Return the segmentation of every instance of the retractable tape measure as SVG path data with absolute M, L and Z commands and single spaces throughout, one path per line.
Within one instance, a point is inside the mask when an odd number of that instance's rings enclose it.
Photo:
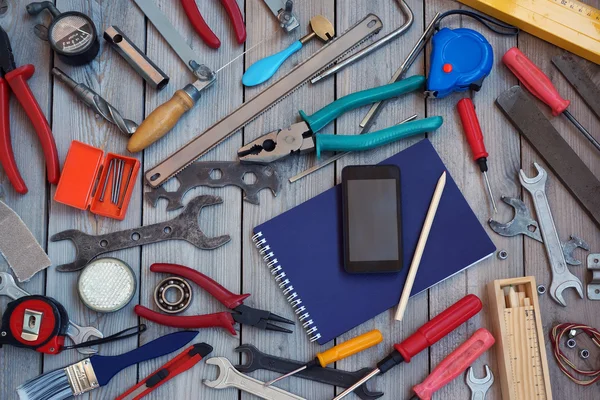
M 479 91 L 485 78 L 489 75 L 493 66 L 493 48 L 482 34 L 472 29 L 466 28 L 451 29 L 447 28 L 439 28 L 441 20 L 451 15 L 464 15 L 475 19 L 494 32 L 505 35 L 515 35 L 519 32 L 517 28 L 484 15 L 465 10 L 452 10 L 441 14 L 435 22 L 435 30 L 432 39 L 431 65 L 425 92 L 428 97 L 443 98 L 454 92 L 461 92 L 469 90 Z M 498 30 L 494 25 L 505 30 Z
M 49 297 L 36 295 L 19 298 L 9 303 L 2 317 L 2 323 L 0 329 L 0 346 L 7 344 L 18 347 L 27 348 L 46 354 L 56 354 L 62 351 L 69 322 L 69 318 L 66 309 L 57 301 Z

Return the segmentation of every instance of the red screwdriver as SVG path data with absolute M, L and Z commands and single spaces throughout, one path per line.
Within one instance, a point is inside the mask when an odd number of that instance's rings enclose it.
M 474 160 L 478 165 L 483 174 L 489 196 L 493 206 L 494 212 L 497 212 L 497 207 L 491 188 L 487 173 L 488 169 L 487 161 L 488 153 L 485 147 L 482 131 L 475 110 L 472 100 L 469 98 L 464 98 L 457 103 L 457 107 L 467 140 L 472 152 Z
M 358 387 L 376 375 L 385 373 L 393 367 L 403 362 L 409 363 L 412 357 L 434 344 L 475 315 L 482 309 L 482 304 L 480 299 L 475 295 L 469 294 L 451 306 L 422 326 L 412 335 L 400 343 L 394 345 L 394 351 L 378 363 L 376 368 L 369 373 L 332 400 L 339 400 L 345 397 L 352 392 Z
M 479 329 L 465 342 L 444 359 L 423 382 L 413 387 L 415 394 L 410 400 L 430 400 L 433 394 L 447 384 L 463 373 L 469 366 L 495 343 L 495 339 L 487 329 Z
M 529 59 L 517 48 L 515 47 L 507 51 L 502 59 L 503 63 L 509 68 L 532 94 L 550 107 L 555 117 L 561 113 L 567 117 L 592 144 L 600 151 L 600 144 L 573 116 L 567 109 L 571 102 L 562 98 L 555 87 L 547 76 Z

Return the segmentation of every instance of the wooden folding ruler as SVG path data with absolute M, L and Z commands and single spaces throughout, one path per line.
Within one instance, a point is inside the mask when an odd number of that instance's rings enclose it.
M 490 283 L 488 289 L 494 334 L 496 341 L 496 347 L 502 395 L 503 400 L 552 400 L 552 396 L 546 352 L 535 278 L 531 276 L 520 278 L 497 280 Z
M 457 0 L 479 11 L 516 26 L 522 30 L 600 65 L 600 11 L 576 0 Z

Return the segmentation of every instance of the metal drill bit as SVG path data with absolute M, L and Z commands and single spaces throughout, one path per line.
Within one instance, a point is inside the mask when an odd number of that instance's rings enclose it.
M 124 203 L 124 202 L 128 188 L 130 184 L 131 179 L 134 167 L 133 165 L 132 165 L 129 171 L 128 176 L 126 181 L 124 190 L 118 205 L 118 208 L 121 209 Z
M 116 205 L 116 193 L 117 189 L 118 173 L 120 160 L 115 158 L 115 162 L 113 170 L 113 177 L 111 195 L 111 202 Z
M 99 200 L 101 202 L 105 201 L 104 200 L 105 195 L 107 186 L 108 184 L 109 176 L 113 167 L 114 159 L 112 159 L 109 163 L 108 169 L 106 173 L 102 191 Z
M 122 133 L 128 136 L 134 133 L 138 125 L 133 121 L 128 119 L 124 119 L 120 112 L 98 94 L 83 83 L 78 83 L 68 76 L 61 70 L 56 67 L 52 69 L 52 73 L 61 81 L 67 85 L 75 94 L 82 101 L 90 108 L 107 120 L 117 126 Z
M 125 163 L 124 160 L 119 160 L 119 165 L 117 185 L 115 196 L 115 200 L 114 205 L 118 205 L 119 200 L 121 191 L 123 175 L 124 167 Z

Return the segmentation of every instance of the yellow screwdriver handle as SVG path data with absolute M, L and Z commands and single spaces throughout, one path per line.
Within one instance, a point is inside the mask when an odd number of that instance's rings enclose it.
M 327 351 L 317 354 L 316 358 L 318 359 L 321 366 L 324 367 L 334 362 L 348 357 L 378 344 L 383 340 L 383 336 L 379 330 L 375 329 L 352 339 L 337 345 Z
M 172 129 L 183 115 L 193 107 L 195 103 L 189 95 L 183 90 L 177 90 L 170 100 L 156 108 L 137 128 L 135 132 L 130 138 L 127 145 L 127 150 L 133 153 L 141 151 L 153 143 L 161 138 Z

